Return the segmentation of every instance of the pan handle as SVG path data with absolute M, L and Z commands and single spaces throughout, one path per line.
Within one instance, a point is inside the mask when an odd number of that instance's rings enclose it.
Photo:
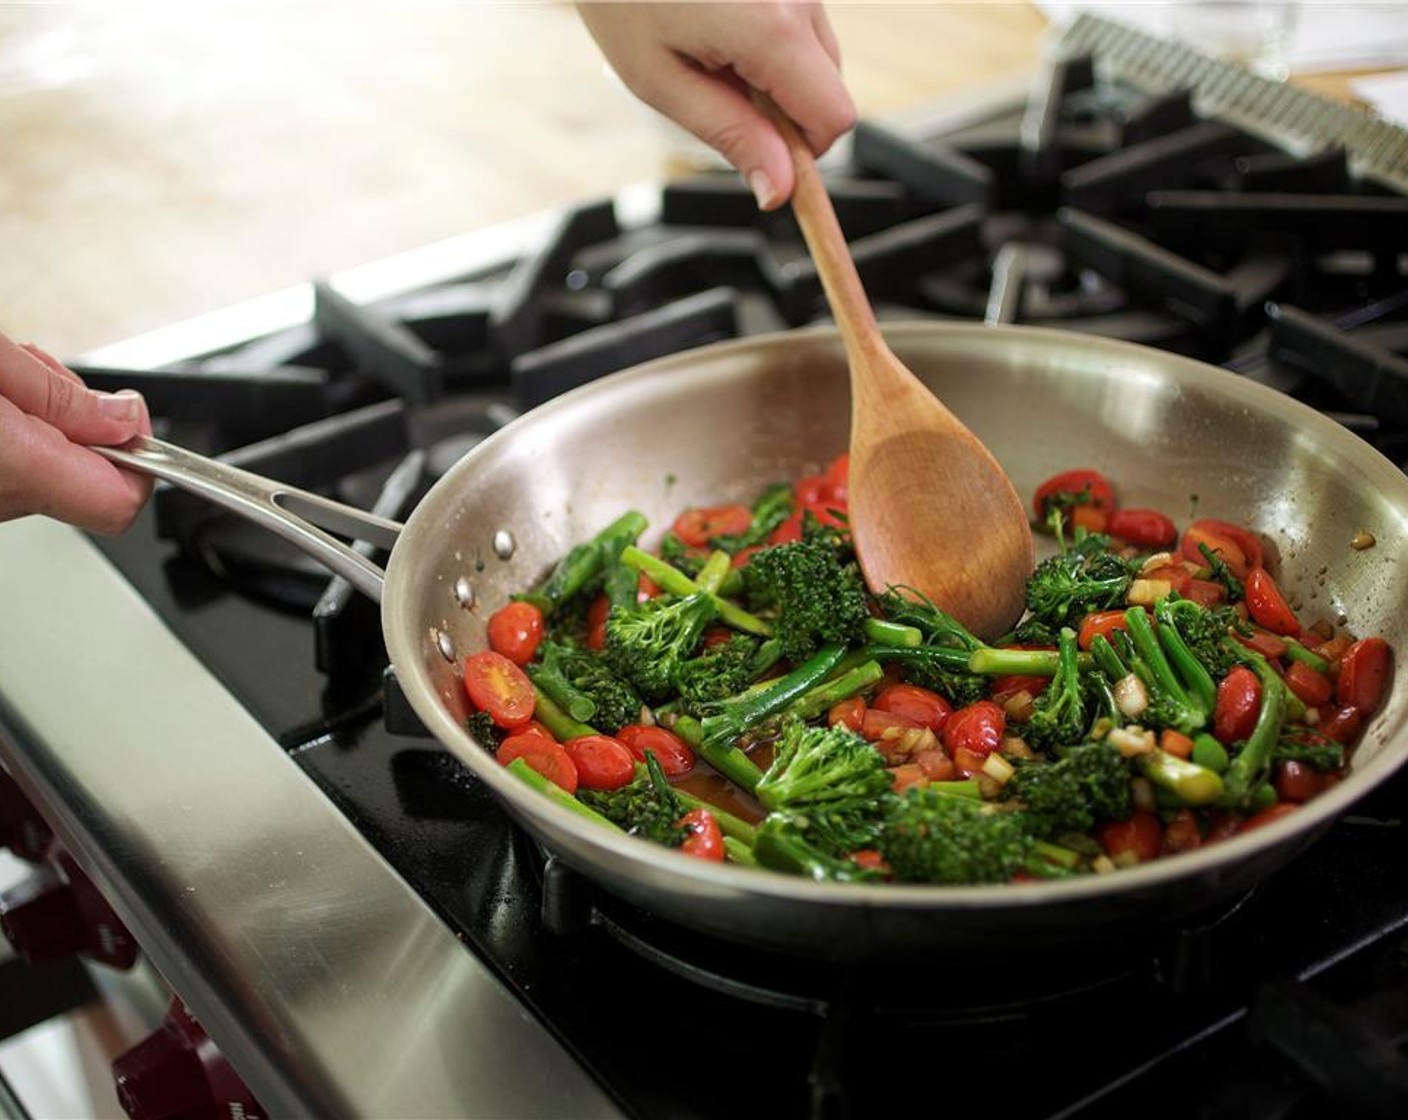
M 357 509 L 295 487 L 288 486 L 151 437 L 138 437 L 119 447 L 92 446 L 93 451 L 122 466 L 162 479 L 212 502 L 245 519 L 269 529 L 346 580 L 356 589 L 380 602 L 385 572 L 361 553 L 330 534 L 334 533 L 390 550 L 402 529 L 401 523 Z

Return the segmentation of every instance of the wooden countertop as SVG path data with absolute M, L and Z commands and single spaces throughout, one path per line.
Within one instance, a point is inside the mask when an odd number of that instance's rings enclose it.
M 661 178 L 679 167 L 677 154 L 651 114 L 609 80 L 599 55 L 570 7 L 561 3 L 353 3 L 316 0 L 285 5 L 134 3 L 121 5 L 0 6 L 0 135 L 6 139 L 0 194 L 0 330 L 68 356 L 280 288 L 536 211 L 614 192 L 631 183 Z M 840 39 L 849 84 L 863 116 L 880 115 L 1033 73 L 1046 21 L 1026 3 L 837 3 L 827 6 Z

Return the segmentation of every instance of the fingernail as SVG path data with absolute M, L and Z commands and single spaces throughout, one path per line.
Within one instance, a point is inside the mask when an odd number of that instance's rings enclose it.
M 747 173 L 746 182 L 754 195 L 760 209 L 765 210 L 771 209 L 778 200 L 777 188 L 766 172 L 760 169 Z
M 99 414 L 105 419 L 121 422 L 133 422 L 139 419 L 141 407 L 141 395 L 134 390 L 124 389 L 115 393 L 95 392 Z

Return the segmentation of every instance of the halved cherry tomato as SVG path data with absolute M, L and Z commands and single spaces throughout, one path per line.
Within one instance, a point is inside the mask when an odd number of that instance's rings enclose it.
M 563 746 L 550 739 L 535 733 L 510 736 L 501 743 L 495 755 L 497 761 L 505 767 L 516 758 L 521 758 L 533 769 L 569 793 L 575 793 L 578 787 L 578 776 L 575 764 Z
M 1264 566 L 1264 549 L 1259 539 L 1249 530 L 1229 522 L 1211 518 L 1194 520 L 1185 530 L 1180 542 L 1180 553 L 1184 558 L 1201 565 L 1207 564 L 1198 546 L 1205 542 L 1210 550 L 1221 555 L 1224 562 L 1237 578 L 1244 579 L 1252 569 Z
M 681 851 L 693 857 L 713 861 L 723 861 L 725 854 L 725 850 L 722 832 L 713 814 L 703 807 L 690 811 L 678 822 L 679 826 L 688 830 L 690 834 L 681 846 Z
M 686 510 L 677 517 L 673 525 L 674 532 L 690 547 L 706 547 L 715 537 L 743 533 L 752 524 L 752 514 L 749 508 L 740 504 L 727 504 L 713 507 L 696 507 Z
M 989 698 L 1001 706 L 1005 706 L 1007 701 L 1020 692 L 1024 691 L 1034 698 L 1050 685 L 1051 678 L 1044 676 L 1022 675 L 1008 675 L 994 679 L 989 689 Z
M 799 505 L 789 517 L 776 528 L 768 538 L 768 544 L 773 545 L 789 543 L 801 540 L 804 509 Z
M 1150 509 L 1119 508 L 1108 514 L 1106 530 L 1111 536 L 1119 538 L 1135 546 L 1157 550 L 1169 548 L 1178 540 L 1178 533 L 1174 522 L 1163 513 Z
M 1108 516 L 1105 510 L 1093 505 L 1082 504 L 1073 506 L 1069 512 L 1069 521 L 1072 527 L 1083 528 L 1092 533 L 1105 533 L 1107 528 Z
M 1340 660 L 1337 687 L 1337 699 L 1340 705 L 1355 707 L 1363 716 L 1372 713 L 1381 702 L 1392 659 L 1390 648 L 1384 638 L 1370 637 L 1357 640 L 1345 651 Z
M 864 716 L 867 709 L 866 701 L 859 695 L 839 702 L 831 707 L 828 713 L 828 726 L 842 725 L 859 734 L 863 726 Z
M 575 766 L 580 786 L 589 789 L 616 789 L 629 783 L 634 778 L 634 762 L 631 752 L 623 742 L 610 736 L 597 734 L 577 737 L 568 740 L 562 745 Z
M 871 703 L 871 708 L 896 714 L 938 733 L 952 712 L 952 706 L 944 697 L 933 691 L 909 683 L 898 683 L 883 687 Z
M 1274 782 L 1278 797 L 1283 801 L 1300 802 L 1308 801 L 1319 795 L 1334 782 L 1334 776 L 1316 770 L 1306 763 L 1294 760 L 1288 760 L 1277 764 Z
M 1108 856 L 1113 859 L 1124 853 L 1131 853 L 1140 862 L 1146 862 L 1159 856 L 1163 843 L 1163 831 L 1160 821 L 1153 813 L 1137 809 L 1126 821 L 1106 821 L 1096 828 L 1096 838 Z
M 1094 638 L 1099 635 L 1109 640 L 1116 630 L 1127 630 L 1125 613 L 1122 609 L 1096 612 L 1086 615 L 1081 624 L 1078 635 L 1078 647 L 1083 650 L 1088 650 Z
M 758 545 L 754 545 L 742 549 L 733 555 L 730 567 L 736 569 L 746 567 L 756 553 L 762 550 L 766 546 Z
M 922 787 L 927 785 L 929 781 L 922 767 L 915 763 L 903 763 L 888 769 L 891 775 L 892 789 L 895 793 L 901 793 L 911 787 L 917 786 Z
M 1218 685 L 1213 722 L 1213 734 L 1225 746 L 1248 738 L 1252 732 L 1261 707 L 1261 684 L 1255 673 L 1243 666 L 1234 666 Z
M 1363 715 L 1357 707 L 1327 705 L 1319 709 L 1320 719 L 1316 726 L 1320 733 L 1341 744 L 1351 744 L 1362 729 Z
M 1326 675 L 1299 661 L 1293 661 L 1285 673 L 1285 681 L 1290 690 L 1309 707 L 1317 707 L 1327 702 L 1334 693 L 1335 687 Z
M 645 762 L 647 752 L 653 753 L 663 772 L 670 777 L 679 776 L 689 773 L 695 765 L 695 755 L 693 749 L 676 733 L 664 727 L 635 724 L 620 728 L 615 735 L 627 748 L 636 761 Z
M 492 614 L 488 624 L 488 636 L 491 648 L 521 666 L 531 661 L 542 638 L 544 626 L 544 615 L 536 605 L 522 601 L 513 601 Z
M 919 751 L 914 754 L 913 761 L 930 781 L 943 781 L 952 780 L 956 772 L 956 768 L 952 759 L 941 749 L 936 748 Z
M 534 713 L 536 697 L 531 681 L 521 668 L 502 654 L 490 649 L 472 654 L 465 659 L 463 674 L 464 685 L 470 700 L 477 710 L 487 712 L 497 727 L 514 728 L 529 721 Z
M 1141 578 L 1169 583 L 1171 590 L 1182 596 L 1189 597 L 1190 586 L 1195 582 L 1191 571 L 1181 562 L 1175 562 L 1160 565 L 1142 573 Z
M 1245 599 L 1249 613 L 1257 624 L 1274 633 L 1282 635 L 1298 635 L 1301 629 L 1299 621 L 1271 575 L 1264 568 L 1254 567 L 1245 578 Z
M 989 753 L 975 751 L 965 747 L 957 747 L 952 752 L 953 761 L 956 770 L 966 778 L 970 777 L 982 771 Z
M 657 597 L 662 593 L 662 589 L 645 573 L 640 572 L 637 583 L 637 600 L 643 602 Z
M 1267 631 L 1253 628 L 1250 634 L 1243 634 L 1237 629 L 1232 630 L 1232 636 L 1241 644 L 1273 661 L 1283 658 L 1287 651 L 1287 645 L 1281 638 Z
M 592 604 L 587 613 L 587 621 L 588 631 L 585 643 L 588 649 L 599 651 L 605 649 L 606 639 L 605 629 L 607 617 L 611 608 L 610 601 L 604 596 L 599 596 Z
M 849 457 L 848 453 L 843 452 L 830 463 L 824 474 L 826 495 L 832 500 L 841 503 L 848 501 Z
M 809 475 L 801 478 L 794 484 L 794 495 L 796 503 L 800 506 L 814 505 L 820 503 L 829 496 L 826 478 L 822 475 Z
M 1191 578 L 1188 582 L 1187 587 L 1180 593 L 1197 604 L 1204 607 L 1213 607 L 1222 602 L 1228 596 L 1227 588 L 1219 582 L 1195 578 Z
M 800 508 L 803 515 L 809 514 L 822 525 L 845 530 L 849 527 L 849 515 L 844 503 L 824 499 L 814 503 L 803 503 Z
M 1299 808 L 1299 803 L 1287 801 L 1281 801 L 1256 813 L 1243 821 L 1240 828 L 1241 832 L 1250 831 L 1275 821 Z
M 1006 719 L 1002 708 L 992 701 L 982 700 L 954 711 L 944 724 L 941 735 L 943 744 L 958 762 L 956 753 L 960 748 L 984 757 L 1001 746 L 1006 730 Z
M 1103 474 L 1092 469 L 1073 469 L 1056 474 L 1036 488 L 1034 499 L 1034 509 L 1038 519 L 1044 521 L 1052 504 L 1075 506 L 1085 505 L 1093 507 L 1107 515 L 1115 509 L 1116 504 L 1113 486 Z

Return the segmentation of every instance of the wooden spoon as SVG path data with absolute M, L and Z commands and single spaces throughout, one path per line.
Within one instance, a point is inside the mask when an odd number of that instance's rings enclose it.
M 1023 613 L 1025 580 L 1034 566 L 1033 537 L 1023 501 L 996 459 L 969 429 L 892 353 L 882 336 L 814 158 L 795 125 L 768 99 L 758 100 L 788 142 L 796 173 L 792 206 L 838 326 L 848 359 L 852 402 L 850 442 L 849 507 L 853 540 L 866 582 L 877 594 L 892 586 L 911 588 L 924 594 L 982 638 L 990 640 L 1008 631 Z

